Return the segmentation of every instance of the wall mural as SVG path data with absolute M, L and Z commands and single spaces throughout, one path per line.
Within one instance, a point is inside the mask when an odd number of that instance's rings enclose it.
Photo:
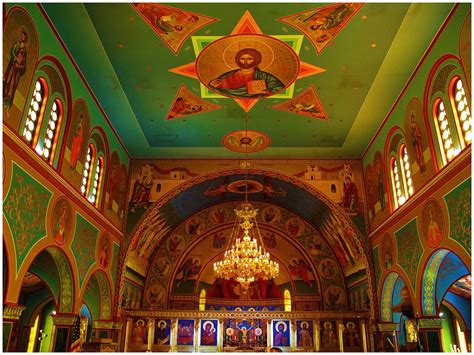
M 100 319 L 110 319 L 112 314 L 111 309 L 112 301 L 112 297 L 109 283 L 107 277 L 103 271 L 98 271 L 94 273 L 97 279 L 100 291 Z
M 195 63 L 186 64 L 169 70 L 172 72 L 199 80 L 202 86 L 201 97 L 221 98 L 225 97 L 232 98 L 246 113 L 257 103 L 258 99 L 270 96 L 281 98 L 291 98 L 293 94 L 293 88 L 292 83 L 297 79 L 320 73 L 323 69 L 299 61 L 298 53 L 301 46 L 302 36 L 274 35 L 268 36 L 263 33 L 251 15 L 247 10 L 232 31 L 229 36 L 193 36 L 193 43 L 197 57 Z M 292 42 L 291 46 L 287 41 Z
M 231 132 L 225 135 L 222 140 L 222 144 L 228 149 L 235 152 L 244 153 L 252 153 L 264 150 L 269 146 L 271 142 L 271 138 L 269 136 L 262 132 L 251 130 L 242 130 Z
M 56 200 L 53 206 L 51 213 L 49 230 L 51 231 L 50 234 L 53 238 L 56 243 L 60 245 L 64 244 L 70 240 L 72 236 L 73 226 L 73 216 L 71 208 L 67 198 L 61 197 Z
M 423 275 L 422 288 L 422 307 L 424 315 L 436 315 L 436 293 L 435 291 L 436 281 L 438 274 L 439 267 L 444 258 L 449 251 L 445 250 L 441 250 L 436 252 L 430 258 L 427 264 Z
M 177 345 L 193 345 L 194 341 L 194 320 L 186 320 L 180 319 L 178 320 L 177 341 Z
M 200 345 L 203 346 L 217 346 L 217 338 L 218 320 L 201 320 L 200 341 Z
M 104 269 L 109 265 L 111 250 L 110 237 L 109 235 L 105 233 L 98 239 L 97 248 L 96 246 L 97 259 L 101 268 Z
M 296 79 L 299 72 L 299 62 L 297 54 L 285 43 L 273 37 L 262 35 L 237 34 L 231 36 L 227 36 L 212 42 L 203 49 L 196 60 L 197 77 L 210 90 L 224 96 L 232 98 L 260 98 L 277 94 L 292 84 Z
M 118 274 L 118 265 L 119 261 L 120 245 L 112 241 L 112 249 L 111 247 L 112 255 L 111 261 L 110 274 L 112 279 L 114 290 L 116 285 Z
M 459 44 L 458 44 L 460 55 L 461 61 L 465 72 L 466 78 L 471 78 L 471 26 L 472 22 L 471 17 L 471 12 L 469 12 L 464 20 L 463 26 L 459 38 Z
M 278 104 L 270 107 L 272 108 L 308 117 L 321 119 L 326 120 L 328 119 L 321 102 L 312 84 L 306 90 L 297 97 L 287 101 Z
M 94 274 L 90 278 L 87 284 L 84 292 L 83 301 L 88 307 L 91 313 L 93 321 L 100 319 L 100 291 L 97 279 Z
M 217 207 L 221 203 L 228 201 L 241 201 L 241 194 L 228 191 L 227 186 L 236 181 L 243 180 L 239 170 L 225 170 L 209 177 L 205 175 L 179 182 L 181 188 L 172 190 L 148 213 L 144 217 L 134 229 L 130 230 L 130 243 L 125 254 L 125 265 L 143 276 L 150 270 L 146 280 L 144 296 L 144 307 L 148 309 L 159 309 L 168 306 L 166 290 L 171 290 L 175 284 L 174 275 L 182 264 L 191 257 L 199 258 L 201 266 L 206 264 L 201 257 L 208 252 L 190 254 L 186 251 L 190 244 L 206 236 L 208 237 L 208 250 L 222 250 L 223 237 L 222 230 L 203 231 L 197 237 L 188 234 L 184 225 L 193 218 L 199 218 L 204 221 L 206 228 L 213 228 L 213 219 L 222 220 L 222 216 L 214 211 L 211 218 L 209 211 L 195 209 L 196 201 L 200 201 L 202 208 Z M 305 223 L 304 234 L 295 238 L 304 248 L 313 260 L 310 264 L 317 268 L 321 259 L 328 257 L 335 259 L 338 265 L 344 264 L 341 278 L 332 280 L 321 277 L 321 287 L 323 291 L 332 286 L 344 284 L 344 277 L 351 277 L 350 284 L 363 282 L 371 276 L 364 265 L 367 263 L 364 250 L 366 241 L 362 241 L 350 221 L 346 221 L 347 215 L 340 207 L 336 208 L 321 195 L 314 194 L 312 189 L 297 178 L 279 175 L 263 176 L 257 175 L 259 170 L 250 170 L 249 180 L 253 180 L 264 186 L 270 180 L 273 191 L 285 191 L 286 196 L 306 201 L 306 208 L 295 211 L 312 225 L 321 225 L 323 230 L 317 231 Z M 283 240 L 278 238 L 279 233 L 271 228 L 277 228 L 288 237 L 287 224 L 288 220 L 297 216 L 287 214 L 286 210 L 277 208 L 286 214 L 276 225 L 265 221 L 263 210 L 270 205 L 260 207 L 262 223 L 269 225 L 262 232 L 271 252 L 273 245 L 277 245 L 276 251 L 282 248 L 280 244 Z M 334 289 L 331 300 L 320 290 L 323 309 L 346 309 L 348 301 L 347 295 L 342 298 L 343 302 L 336 300 L 337 293 Z M 165 255 L 168 259 L 174 272 L 155 272 L 157 260 Z M 183 280 L 179 288 L 175 287 L 173 293 L 177 290 L 186 294 L 193 294 L 196 280 Z M 266 194 L 262 191 L 254 194 L 254 200 L 271 200 L 279 197 Z M 297 289 L 305 290 L 311 282 L 305 283 L 303 277 L 299 275 L 299 280 L 295 279 Z M 369 281 L 369 308 L 373 310 L 371 287 Z M 145 164 L 146 168 L 153 174 L 157 173 L 152 164 Z M 322 235 L 338 236 L 329 240 L 330 247 Z M 288 259 L 288 266 L 296 254 Z M 224 217 L 234 219 L 231 213 Z M 217 193 L 208 194 L 210 188 Z M 155 182 L 150 177 L 150 187 Z M 150 261 L 151 252 L 156 252 Z M 176 226 L 174 231 L 170 233 L 172 226 Z M 305 196 L 309 191 L 312 196 Z M 298 230 L 293 225 L 291 230 Z M 208 284 L 212 285 L 213 281 L 209 280 Z M 341 173 L 338 167 L 337 176 Z M 186 190 L 186 194 L 179 193 Z M 221 190 L 223 184 L 226 188 Z M 271 232 L 275 233 L 274 239 Z M 166 213 L 166 219 L 162 213 Z
M 77 267 L 79 280 L 79 284 L 82 284 L 87 273 L 90 268 L 96 261 L 95 253 L 89 252 L 92 250 L 96 250 L 96 244 L 99 234 L 99 230 L 83 217 L 80 214 L 76 213 L 76 227 L 74 235 L 74 240 L 71 245 L 71 249 L 75 256 Z
M 272 335 L 273 341 L 272 346 L 281 347 L 286 347 L 290 346 L 290 322 L 287 320 L 272 320 L 273 337 Z
M 155 322 L 154 343 L 156 345 L 170 345 L 171 327 L 171 320 L 169 319 L 157 319 Z
M 123 291 L 122 306 L 123 308 L 132 309 L 136 309 L 140 308 L 142 296 L 143 288 L 132 281 L 125 279 Z
M 408 153 L 412 161 L 416 163 L 417 169 L 412 162 L 411 168 L 413 175 L 415 186 L 420 186 L 425 183 L 428 178 L 434 174 L 433 163 L 431 157 L 431 153 L 429 148 L 423 116 L 423 109 L 422 104 L 419 98 L 412 98 L 408 103 L 405 111 L 404 122 L 404 131 L 407 143 L 407 147 Z
M 431 248 L 436 248 L 441 242 L 443 238 L 445 228 L 445 224 L 443 216 L 442 210 L 439 203 L 435 199 L 431 199 L 426 202 L 422 208 L 420 217 L 421 223 L 421 232 L 422 240 Z
M 90 116 L 87 104 L 82 98 L 79 98 L 74 101 L 69 129 L 66 140 L 66 146 L 64 154 L 64 159 L 61 170 L 61 174 L 74 186 L 80 186 L 83 169 L 83 165 L 87 151 L 87 138 L 90 132 Z
M 395 242 L 389 234 L 386 234 L 383 238 L 380 247 L 380 251 L 381 253 L 380 258 L 382 265 L 383 269 L 390 270 L 396 263 L 396 247 Z
M 17 272 L 20 268 L 23 261 L 34 244 L 40 239 L 46 236 L 46 216 L 52 193 L 20 167 L 12 162 L 12 178 L 8 193 L 3 202 L 4 215 L 12 234 L 16 246 L 15 250 L 17 263 Z
M 36 28 L 29 14 L 15 6 L 8 13 L 4 24 L 3 39 L 3 119 L 16 130 L 19 130 L 20 123 L 25 105 L 28 99 L 28 93 L 34 73 L 39 51 L 39 42 Z
M 237 282 L 216 280 L 209 268 L 203 269 L 215 253 L 208 254 L 207 250 L 223 251 L 226 244 L 226 237 L 230 232 L 231 224 L 235 217 L 229 213 L 223 215 L 222 211 L 230 211 L 236 207 L 236 203 L 212 207 L 195 215 L 180 225 L 161 241 L 150 264 L 145 286 L 144 309 L 162 309 L 167 307 L 166 299 L 168 295 L 166 290 L 171 289 L 174 295 L 194 295 L 198 278 L 209 285 L 208 297 L 219 298 L 238 299 L 240 293 Z M 347 302 L 345 291 L 338 286 L 344 283 L 340 267 L 329 245 L 316 230 L 288 211 L 271 205 L 254 203 L 261 212 L 258 216 L 263 241 L 268 249 L 286 259 L 289 275 L 296 287 L 297 294 L 315 294 L 315 288 L 319 282 L 308 261 L 291 251 L 292 247 L 276 233 L 267 227 L 278 228 L 283 235 L 288 235 L 286 227 L 292 225 L 294 236 L 291 237 L 309 253 L 321 279 L 322 287 L 329 291 L 322 295 L 325 301 L 324 309 L 345 309 Z M 257 283 L 251 285 L 250 298 L 256 299 L 282 297 L 281 291 L 272 283 L 265 283 L 261 285 Z
M 423 253 L 423 248 L 420 242 L 418 232 L 417 219 L 415 218 L 394 233 L 397 241 L 396 243 L 398 248 L 398 264 L 404 269 L 410 280 L 414 291 L 416 290 L 416 276 L 421 256 Z
M 445 203 L 450 207 L 448 210 L 450 220 L 449 237 L 459 243 L 466 251 L 471 256 L 471 178 L 469 178 L 462 183 L 450 192 L 444 196 Z
M 201 28 L 218 20 L 218 19 L 192 12 L 155 3 L 135 3 L 131 4 L 135 9 L 173 52 L 176 56 L 179 52 L 181 47 L 190 35 Z
M 339 351 L 339 346 L 337 325 L 335 321 L 330 321 L 326 320 L 321 322 L 320 333 L 321 344 L 320 345 L 320 350 L 325 352 L 334 351 Z
M 311 41 L 318 54 L 322 52 L 327 45 L 335 38 L 348 22 L 363 5 L 356 3 L 340 3 L 310 10 L 294 14 L 280 18 L 279 21 L 286 23 L 305 34 L 307 38 Z
M 221 109 L 223 107 L 214 103 L 204 100 L 197 96 L 191 91 L 183 85 L 181 85 L 166 116 L 164 120 L 170 120 L 189 116 Z
M 108 180 L 107 184 L 105 185 L 106 191 L 105 190 L 106 196 L 105 202 L 104 215 L 110 219 L 116 226 L 121 227 L 124 216 L 125 208 L 125 204 L 128 182 L 128 170 L 125 164 L 121 164 L 118 152 L 117 151 L 113 151 L 110 158 Z
M 381 306 L 380 308 L 381 320 L 385 322 L 392 322 L 392 306 L 393 292 L 395 285 L 395 283 L 398 278 L 398 274 L 392 272 L 388 274 L 384 282 L 381 295 Z

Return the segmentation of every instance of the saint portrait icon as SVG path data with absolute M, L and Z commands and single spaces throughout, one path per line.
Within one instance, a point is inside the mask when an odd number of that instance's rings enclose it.
M 213 92 L 232 98 L 261 98 L 277 94 L 293 83 L 299 73 L 299 60 L 295 52 L 283 42 L 275 38 L 263 35 L 231 35 L 215 41 L 204 48 L 196 61 L 196 69 L 200 82 Z

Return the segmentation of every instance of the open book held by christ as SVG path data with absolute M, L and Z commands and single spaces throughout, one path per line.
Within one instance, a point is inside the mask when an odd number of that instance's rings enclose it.
M 267 93 L 267 89 L 265 80 L 252 80 L 247 83 L 247 88 L 248 94 L 265 94 Z

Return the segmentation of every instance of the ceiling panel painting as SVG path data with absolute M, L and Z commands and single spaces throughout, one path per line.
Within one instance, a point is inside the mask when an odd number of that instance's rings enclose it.
M 143 4 L 117 3 L 43 3 L 42 6 L 130 154 L 132 158 L 238 158 L 241 154 L 225 148 L 221 139 L 227 134 L 244 129 L 244 117 L 248 118 L 248 129 L 266 134 L 273 143 L 267 149 L 254 153 L 257 158 L 359 158 L 451 10 L 453 4 L 369 3 L 340 3 L 326 4 L 304 3 L 147 3 Z M 223 108 L 203 111 L 196 117 L 165 120 L 182 85 L 193 95 Z M 286 105 L 304 94 L 309 87 L 313 87 L 321 105 L 301 105 L 301 113 L 321 115 L 315 111 L 323 111 L 328 121 L 316 116 L 298 120 L 293 111 L 273 109 Z M 238 73 L 242 94 L 229 95 L 229 90 L 236 90 L 226 77 L 238 78 L 233 73 Z M 241 49 L 252 49 L 240 55 L 237 63 L 235 58 Z M 249 68 L 240 67 L 250 56 L 253 64 L 245 63 Z M 401 55 L 402 48 L 410 48 Z M 281 71 L 282 64 L 288 72 Z

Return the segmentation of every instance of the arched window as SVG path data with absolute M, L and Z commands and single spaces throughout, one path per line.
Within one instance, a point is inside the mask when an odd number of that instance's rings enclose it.
M 43 118 L 44 114 L 45 106 L 47 101 L 48 91 L 47 85 L 45 80 L 40 77 L 36 82 L 32 95 L 23 133 L 22 135 L 26 140 L 32 147 L 36 147 L 38 141 L 39 131 L 41 127 L 41 122 Z
M 87 196 L 87 193 L 89 190 L 92 168 L 94 163 L 95 155 L 95 149 L 94 147 L 91 143 L 88 148 L 87 154 L 86 157 L 86 161 L 84 165 L 82 182 L 81 183 L 80 191 L 83 196 Z
M 445 165 L 453 159 L 459 152 L 456 152 L 453 142 L 451 131 L 448 120 L 444 103 L 442 99 L 439 99 L 435 101 L 433 109 L 433 113 L 437 135 L 443 162 L 443 165 Z
M 42 152 L 44 159 L 50 163 L 53 161 L 54 155 L 56 150 L 57 142 L 61 125 L 63 114 L 63 110 L 61 101 L 59 99 L 55 99 L 52 105 L 49 119 L 43 142 L 43 152 Z
M 405 199 L 402 187 L 402 183 L 400 177 L 400 171 L 398 165 L 397 159 L 394 157 L 392 157 L 390 163 L 391 178 L 392 182 L 393 194 L 393 200 L 395 205 L 395 209 L 396 209 L 405 202 Z
M 200 293 L 199 300 L 199 311 L 205 311 L 206 303 L 206 296 L 207 294 L 205 289 L 202 289 Z
M 104 164 L 104 160 L 102 156 L 97 159 L 97 164 L 95 164 L 95 174 L 93 179 L 92 186 L 93 187 L 89 188 L 89 193 L 88 200 L 92 203 L 97 207 L 98 205 L 100 193 L 100 188 L 102 180 Z M 94 171 L 93 169 L 92 172 Z
M 463 149 L 472 142 L 472 126 L 471 115 L 467 98 L 462 81 L 460 77 L 456 76 L 451 81 L 449 88 L 449 96 L 451 103 L 453 111 L 456 124 L 457 132 L 459 136 L 461 145 L 461 149 Z
M 399 158 L 402 176 L 404 185 L 405 195 L 406 200 L 413 195 L 414 191 L 411 170 L 406 146 L 402 143 L 399 150 Z
M 291 312 L 291 294 L 289 290 L 287 289 L 285 289 L 283 294 L 284 296 L 284 311 L 287 312 Z

